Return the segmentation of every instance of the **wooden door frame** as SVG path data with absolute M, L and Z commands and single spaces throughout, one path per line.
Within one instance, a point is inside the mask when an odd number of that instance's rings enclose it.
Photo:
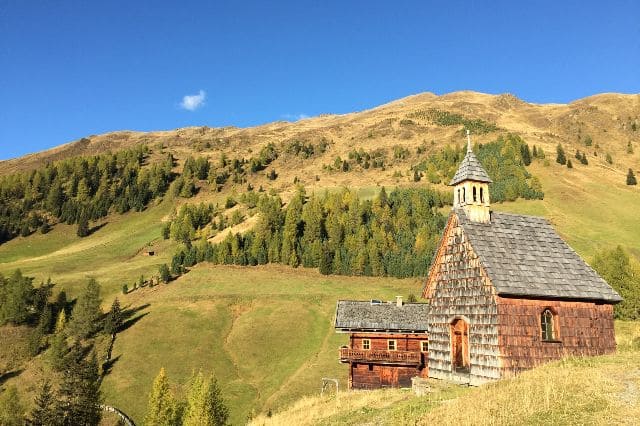
M 449 323 L 450 345 L 450 349 L 451 371 L 454 372 L 461 370 L 470 369 L 470 346 L 469 342 L 470 326 L 468 318 L 461 316 L 455 316 L 450 319 Z M 458 366 L 456 360 L 456 355 L 458 351 L 456 351 L 457 345 L 455 341 L 455 333 L 457 324 L 461 322 L 463 324 L 461 332 L 462 334 L 460 351 L 462 352 L 462 366 Z

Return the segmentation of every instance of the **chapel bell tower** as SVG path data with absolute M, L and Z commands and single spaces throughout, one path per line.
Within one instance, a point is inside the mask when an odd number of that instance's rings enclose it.
M 449 185 L 453 186 L 454 194 L 454 200 L 453 205 L 454 209 L 459 208 L 464 210 L 468 219 L 474 222 L 486 223 L 490 223 L 490 210 L 489 185 L 492 181 L 473 152 L 471 145 L 470 133 L 467 129 L 467 152 L 452 180 Z

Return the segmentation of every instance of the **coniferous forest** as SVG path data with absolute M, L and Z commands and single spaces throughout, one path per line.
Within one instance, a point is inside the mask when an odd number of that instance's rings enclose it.
M 281 198 L 262 194 L 257 205 L 259 220 L 254 229 L 242 235 L 229 233 L 223 241 L 215 245 L 203 240 L 193 244 L 189 242 L 173 257 L 172 273 L 180 273 L 182 267 L 188 267 L 202 261 L 225 264 L 250 265 L 274 263 L 317 268 L 324 274 L 360 275 L 404 277 L 426 275 L 429 264 L 424 261 L 432 256 L 447 218 L 438 210 L 445 205 L 450 197 L 428 188 L 397 189 L 388 194 L 384 188 L 374 200 L 361 200 L 356 192 L 346 189 L 339 192 L 308 196 L 301 187 L 283 210 Z M 198 219 L 188 219 L 188 223 L 199 224 Z M 175 231 L 183 237 L 184 231 Z
M 88 233 L 87 222 L 107 216 L 111 209 L 118 213 L 124 213 L 131 210 L 142 211 L 150 201 L 166 192 L 174 176 L 171 171 L 174 161 L 170 153 L 163 161 L 144 167 L 149 151 L 147 146 L 139 146 L 112 154 L 105 154 L 87 157 L 78 157 L 61 161 L 30 171 L 3 176 L 0 180 L 0 243 L 7 241 L 19 235 L 27 236 L 38 230 L 45 234 L 57 221 L 69 224 L 79 224 L 78 236 L 84 236 Z

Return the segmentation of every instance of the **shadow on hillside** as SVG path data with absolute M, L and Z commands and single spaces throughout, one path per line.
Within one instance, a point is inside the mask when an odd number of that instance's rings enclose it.
M 14 370 L 1 374 L 0 375 L 0 386 L 1 386 L 8 380 L 12 378 L 20 375 L 24 370 L 22 369 L 17 369 L 19 370 Z
M 104 377 L 104 376 L 108 375 L 111 371 L 116 362 L 121 358 L 121 355 L 116 356 L 118 357 L 112 358 L 108 361 L 104 362 L 102 366 L 103 370 L 102 376 Z
M 124 331 L 131 327 L 145 316 L 148 315 L 148 312 L 137 314 L 141 311 L 149 307 L 151 305 L 147 303 L 137 307 L 124 309 L 122 312 L 122 317 L 123 321 L 121 326 L 118 331 L 119 332 Z
M 94 226 L 88 230 L 87 236 L 91 235 L 99 230 L 108 224 L 108 222 L 105 222 Z

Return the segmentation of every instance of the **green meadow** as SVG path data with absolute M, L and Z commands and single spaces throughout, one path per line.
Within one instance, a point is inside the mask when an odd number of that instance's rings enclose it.
M 313 270 L 272 265 L 257 267 L 218 266 L 202 263 L 175 281 L 122 294 L 122 284 L 132 285 L 140 276 L 151 277 L 161 263 L 169 263 L 177 245 L 160 237 L 161 225 L 175 206 L 169 199 L 150 207 L 143 212 L 109 216 L 89 237 L 77 238 L 75 226 L 59 225 L 46 235 L 36 234 L 26 238 L 17 238 L 0 246 L 0 272 L 7 274 L 18 268 L 38 282 L 49 277 L 57 284 L 54 292 L 64 288 L 73 298 L 89 277 L 95 277 L 102 285 L 103 309 L 107 310 L 116 295 L 125 307 L 136 310 L 130 325 L 117 337 L 113 353 L 115 362 L 102 387 L 105 403 L 119 407 L 139 422 L 143 419 L 151 383 L 161 367 L 165 367 L 178 396 L 194 371 L 212 372 L 219 379 L 230 407 L 234 425 L 270 411 L 277 412 L 305 395 L 313 395 L 319 392 L 322 377 L 339 378 L 342 387 L 346 386 L 347 368 L 337 361 L 337 348 L 346 342 L 346 336 L 333 332 L 333 316 L 337 299 L 392 299 L 397 295 L 421 294 L 421 279 L 406 279 L 324 276 Z M 555 165 L 545 167 L 538 162 L 531 167 L 532 173 L 541 179 L 546 199 L 497 204 L 492 207 L 497 210 L 545 216 L 580 255 L 589 262 L 598 250 L 621 245 L 638 257 L 640 194 L 637 189 L 618 184 L 618 176 L 610 173 L 590 174 L 579 166 L 571 170 Z M 46 373 L 44 354 L 23 365 L 21 374 L 7 380 L 7 384 L 16 384 L 28 401 L 32 396 L 37 378 Z M 359 192 L 366 197 L 375 196 L 376 188 L 367 186 Z M 20 342 L 19 331 L 8 329 L 1 334 L 9 340 L 16 332 Z M 8 351 L 0 351 L 0 358 L 16 357 Z M 154 256 L 145 255 L 149 248 L 155 252 Z

